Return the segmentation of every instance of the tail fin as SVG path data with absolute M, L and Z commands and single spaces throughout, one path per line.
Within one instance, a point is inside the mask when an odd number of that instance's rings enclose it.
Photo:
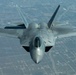
M 21 8 L 17 5 L 16 5 L 18 12 L 20 16 L 26 27 L 27 28 L 28 27 L 28 23 L 25 17 L 20 9 Z
M 59 4 L 55 11 L 48 23 L 48 27 L 50 28 L 55 17 L 60 7 L 60 6 Z

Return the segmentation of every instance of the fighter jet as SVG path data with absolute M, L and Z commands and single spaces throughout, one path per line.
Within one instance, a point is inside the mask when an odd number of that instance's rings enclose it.
M 69 27 L 64 26 L 56 25 L 53 24 L 53 22 L 58 11 L 60 7 L 60 5 L 58 5 L 58 6 L 53 14 L 51 18 L 48 22 L 49 23 L 43 23 L 45 22 L 40 23 L 36 24 L 38 23 L 30 23 L 29 25 L 25 17 L 19 7 L 17 6 L 18 13 L 19 13 L 23 21 L 23 23 L 15 26 L 7 26 L 3 28 L 0 28 L 0 34 L 5 35 L 10 37 L 14 37 L 19 39 L 20 41 L 21 46 L 28 52 L 30 53 L 31 57 L 35 63 L 39 63 L 42 59 L 44 55 L 44 53 L 49 51 L 54 46 L 57 39 L 66 37 L 75 36 L 76 36 L 76 28 L 72 27 L 74 28 L 67 26 Z

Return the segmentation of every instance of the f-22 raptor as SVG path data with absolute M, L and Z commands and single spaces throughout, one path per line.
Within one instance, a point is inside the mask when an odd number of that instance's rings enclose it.
M 60 7 L 60 5 L 58 5 L 58 6 L 53 14 L 51 18 L 48 22 L 49 23 L 45 23 L 43 22 L 38 24 L 36 23 L 32 23 L 28 24 L 22 12 L 18 6 L 17 5 L 18 12 L 20 15 L 24 23 L 21 24 L 16 26 L 7 26 L 3 28 L 0 28 L 0 33 L 2 34 L 6 34 L 6 36 L 15 37 L 19 39 L 20 41 L 21 46 L 28 52 L 30 53 L 31 57 L 35 63 L 39 63 L 42 59 L 44 55 L 44 53 L 49 51 L 55 44 L 57 38 L 62 38 L 72 36 L 76 36 L 76 29 L 74 28 L 61 26 L 59 25 L 60 26 L 56 25 L 57 26 L 53 25 L 53 23 L 54 19 Z

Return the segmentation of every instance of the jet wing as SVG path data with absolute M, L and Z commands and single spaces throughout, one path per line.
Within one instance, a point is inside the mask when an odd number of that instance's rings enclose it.
M 8 29 L 0 28 L 0 37 L 2 35 L 3 36 L 16 37 L 17 37 L 17 38 L 21 36 L 23 32 L 23 29 Z
M 66 26 L 68 27 L 64 26 L 66 27 L 62 26 L 54 26 L 56 27 L 52 27 L 52 29 L 54 33 L 55 37 L 60 38 L 68 37 L 72 36 L 76 36 L 76 27 L 70 27 Z

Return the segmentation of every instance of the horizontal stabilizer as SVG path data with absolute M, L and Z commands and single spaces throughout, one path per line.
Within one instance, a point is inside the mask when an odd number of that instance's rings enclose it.
M 23 24 L 20 24 L 18 25 L 17 26 L 25 27 L 25 25 Z
M 25 25 L 23 24 L 19 24 L 21 25 L 13 26 L 7 26 L 3 29 L 26 29 Z
M 48 27 L 50 28 L 55 17 L 60 7 L 60 6 L 59 4 L 55 11 L 48 23 Z

